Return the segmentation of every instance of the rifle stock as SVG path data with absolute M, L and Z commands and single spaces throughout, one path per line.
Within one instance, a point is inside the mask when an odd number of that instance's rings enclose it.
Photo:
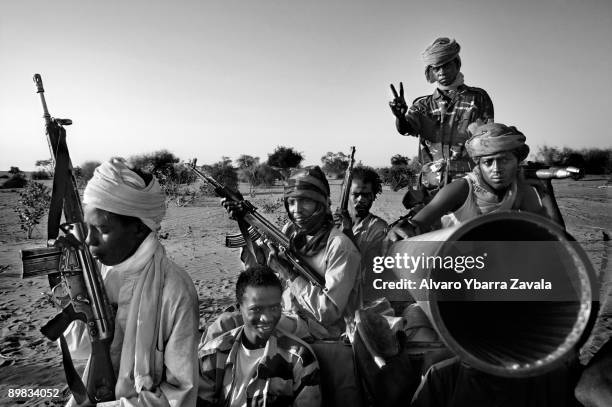
M 28 278 L 36 276 L 47 275 L 54 295 L 58 303 L 69 301 L 67 306 L 40 330 L 50 340 L 60 339 L 67 382 L 77 402 L 81 405 L 87 398 L 94 403 L 114 400 L 114 390 L 116 379 L 110 359 L 110 346 L 114 333 L 114 315 L 106 294 L 103 281 L 97 266 L 85 242 L 86 232 L 81 204 L 66 141 L 66 133 L 63 126 L 71 124 L 71 120 L 52 118 L 49 113 L 44 95 L 42 80 L 39 74 L 34 74 L 34 80 L 43 108 L 48 143 L 55 166 L 53 182 L 53 190 L 48 220 L 48 244 L 54 243 L 58 237 L 60 228 L 64 234 L 61 247 L 50 247 L 22 251 L 22 278 Z M 89 373 L 86 387 L 76 373 L 63 334 L 68 325 L 77 319 L 85 322 L 92 347 Z M 60 288 L 67 292 L 67 296 L 60 296 L 56 293 Z M 66 224 L 60 225 L 62 213 Z
M 196 159 L 189 166 L 198 177 L 211 185 L 219 197 L 242 203 L 245 209 L 242 219 L 250 226 L 247 232 L 251 239 L 263 236 L 271 241 L 280 248 L 289 262 L 297 273 L 316 286 L 324 289 L 325 283 L 324 277 L 310 267 L 303 257 L 291 250 L 289 238 L 271 222 L 263 216 L 257 212 L 257 208 L 253 204 L 246 200 L 238 193 L 231 190 L 204 172 L 196 169 Z M 226 239 L 226 245 L 233 247 L 245 246 L 246 242 L 243 236 L 242 240 L 234 235 Z

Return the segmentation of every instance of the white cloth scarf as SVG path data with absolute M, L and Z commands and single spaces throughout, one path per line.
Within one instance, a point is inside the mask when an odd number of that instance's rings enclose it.
M 165 258 L 165 250 L 156 238 L 155 233 L 150 233 L 134 254 L 124 261 L 114 266 L 103 266 L 103 273 L 109 272 L 112 268 L 113 272 L 136 274 L 139 269 L 140 275 L 136 283 L 128 311 L 124 338 L 122 346 L 119 374 L 119 379 L 115 390 L 117 394 L 125 394 L 131 391 L 122 387 L 131 382 L 130 376 L 133 371 L 135 391 L 139 392 L 143 389 L 152 390 L 156 381 L 160 379 L 154 377 L 155 353 L 159 331 L 162 296 L 165 277 L 164 272 L 165 268 L 162 263 Z
M 92 178 L 88 183 L 83 194 L 83 203 L 112 213 L 140 218 L 144 224 L 154 231 L 159 230 L 161 221 L 165 214 L 165 195 L 155 177 L 147 186 L 139 175 L 134 172 L 120 159 L 113 159 L 97 167 Z

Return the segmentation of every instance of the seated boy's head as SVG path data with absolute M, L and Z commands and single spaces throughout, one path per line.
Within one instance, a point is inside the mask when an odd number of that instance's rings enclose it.
M 132 170 L 122 160 L 112 159 L 96 168 L 94 175 L 88 183 L 83 195 L 84 209 L 84 219 L 87 224 L 88 230 L 86 242 L 90 248 L 93 256 L 103 264 L 109 266 L 119 264 L 132 255 L 151 232 L 159 230 L 161 221 L 165 213 L 165 195 L 155 178 Z
M 236 297 L 239 308 L 244 321 L 244 339 L 252 346 L 257 348 L 264 347 L 267 341 L 274 331 L 280 319 L 282 307 L 281 303 L 282 289 L 281 282 L 271 269 L 265 266 L 256 266 L 248 269 L 240 274 L 236 286 Z

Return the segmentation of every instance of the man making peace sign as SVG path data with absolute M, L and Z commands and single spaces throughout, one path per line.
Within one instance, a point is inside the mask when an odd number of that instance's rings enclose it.
M 392 111 L 396 118 L 396 126 L 399 134 L 419 137 L 420 143 L 419 160 L 422 165 L 420 180 L 421 188 L 426 195 L 432 196 L 439 188 L 452 180 L 463 175 L 471 170 L 473 166 L 465 150 L 464 144 L 470 136 L 467 130 L 469 124 L 479 119 L 485 122 L 493 121 L 493 104 L 485 90 L 465 85 L 463 75 L 460 71 L 461 61 L 459 56 L 460 46 L 454 39 L 438 38 L 422 54 L 425 65 L 425 77 L 431 83 L 436 83 L 436 88 L 432 95 L 418 97 L 409 109 L 405 101 L 403 85 L 400 81 L 399 94 L 393 85 L 390 86 L 395 98 L 389 103 Z

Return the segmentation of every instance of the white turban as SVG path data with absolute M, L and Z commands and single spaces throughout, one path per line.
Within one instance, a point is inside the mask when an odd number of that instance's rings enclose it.
M 161 222 L 165 214 L 165 195 L 155 177 L 147 186 L 140 176 L 131 170 L 122 160 L 112 159 L 97 167 L 92 178 L 86 186 L 83 197 L 84 204 L 117 214 L 139 218 L 147 226 L 153 231 L 159 230 Z

